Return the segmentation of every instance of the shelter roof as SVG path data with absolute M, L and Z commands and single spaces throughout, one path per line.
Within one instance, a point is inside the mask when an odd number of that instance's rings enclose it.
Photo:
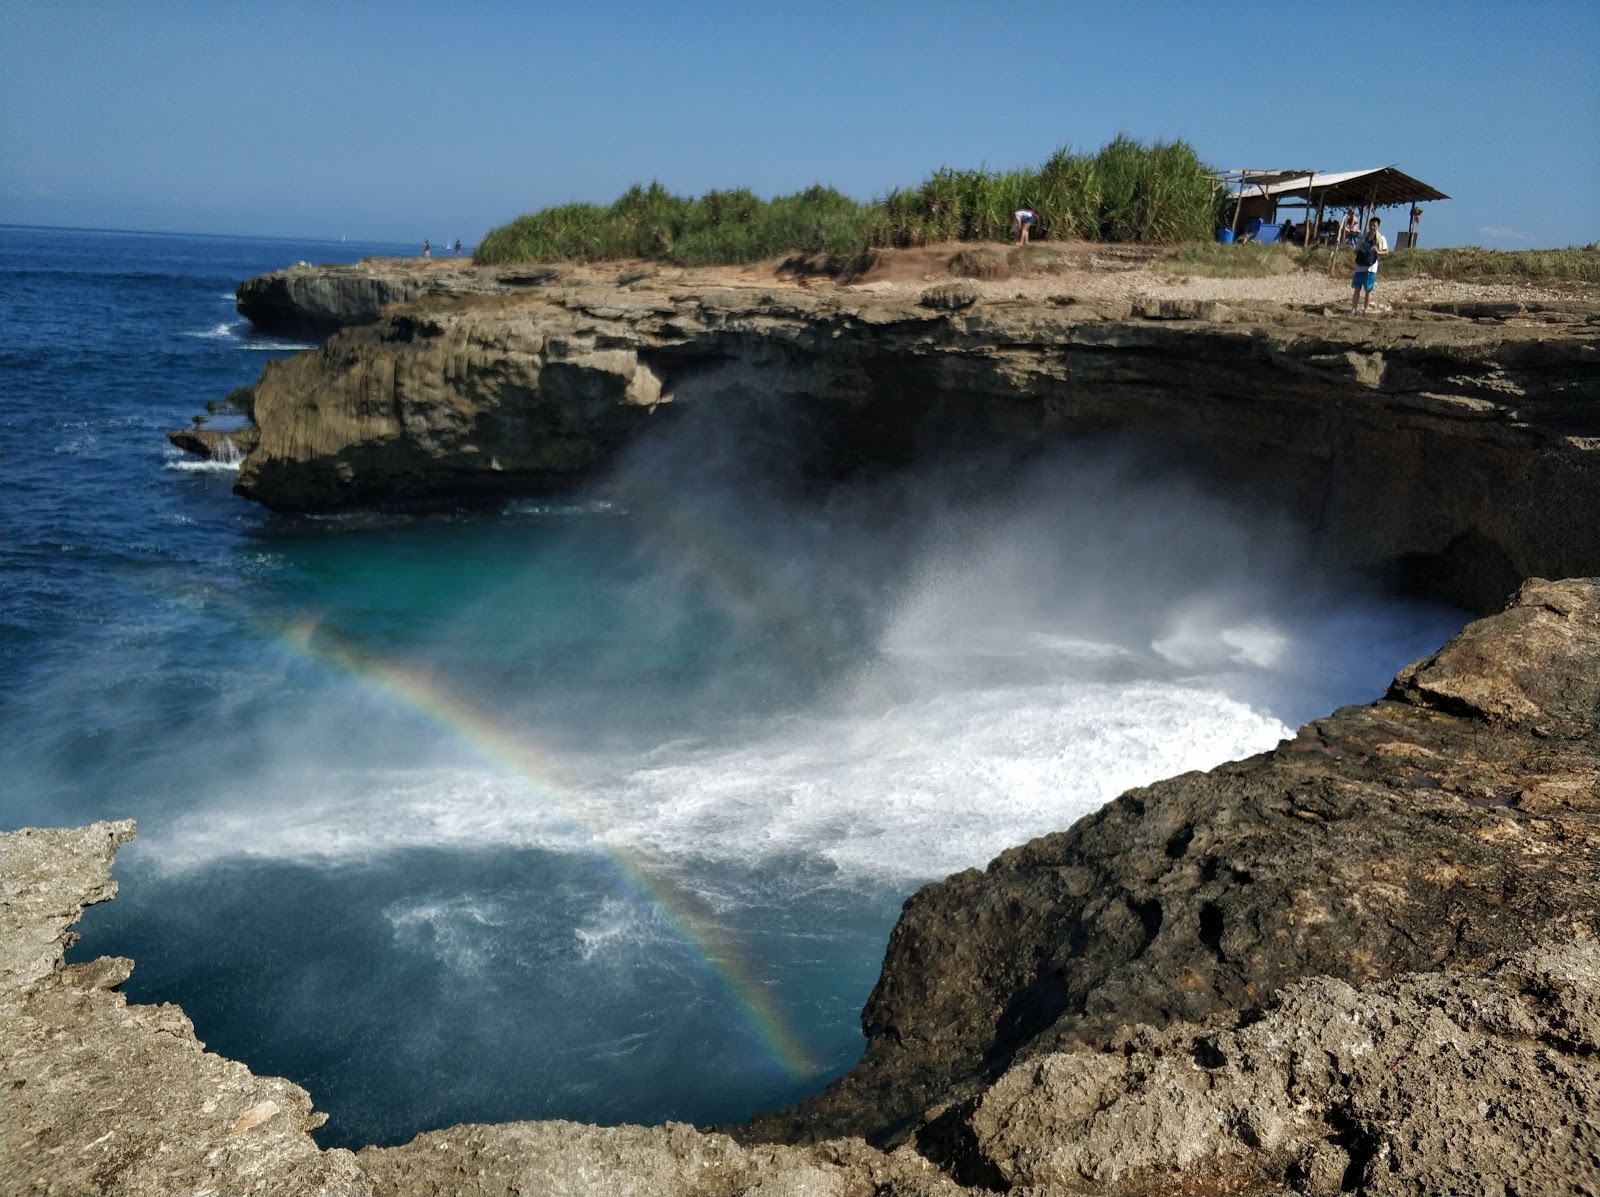
M 1247 185 L 1269 186 L 1293 179 L 1305 179 L 1316 174 L 1311 170 L 1250 170 L 1236 169 L 1216 176 L 1225 181 Z
M 1254 183 L 1243 187 L 1242 196 L 1265 195 L 1277 199 L 1288 197 L 1304 197 L 1323 201 L 1331 205 L 1361 206 L 1370 203 L 1379 207 L 1451 198 L 1436 189 L 1391 166 L 1353 171 L 1313 174 L 1309 178 L 1304 174 L 1283 181 Z

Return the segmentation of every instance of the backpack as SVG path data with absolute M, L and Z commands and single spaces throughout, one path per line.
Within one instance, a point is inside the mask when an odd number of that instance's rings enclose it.
M 1376 240 L 1368 236 L 1358 245 L 1355 255 L 1355 266 L 1357 270 L 1366 271 L 1371 269 L 1378 259 Z

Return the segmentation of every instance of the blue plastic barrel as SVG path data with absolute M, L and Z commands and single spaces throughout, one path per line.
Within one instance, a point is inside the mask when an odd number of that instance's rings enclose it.
M 1230 228 L 1221 228 L 1218 233 L 1218 241 L 1222 244 L 1231 244 L 1234 240 L 1234 231 Z

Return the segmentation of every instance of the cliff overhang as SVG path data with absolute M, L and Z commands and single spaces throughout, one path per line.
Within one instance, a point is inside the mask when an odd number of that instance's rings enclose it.
M 1019 453 L 1084 436 L 1118 432 L 1157 445 L 1168 462 L 1254 503 L 1288 511 L 1310 531 L 1329 560 L 1356 567 L 1399 568 L 1431 591 L 1478 612 L 1494 610 L 1524 577 L 1600 573 L 1600 323 L 1592 308 L 1558 304 L 1443 305 L 1363 321 L 1277 304 L 1025 294 L 969 282 L 880 290 L 834 286 L 734 286 L 556 270 L 453 270 L 422 275 L 330 267 L 267 275 L 241 287 L 240 309 L 272 330 L 303 320 L 335 332 L 323 347 L 267 366 L 254 395 L 260 442 L 241 467 L 237 493 L 286 513 L 482 502 L 569 489 L 598 477 L 643 431 L 693 411 L 729 414 L 778 409 L 808 432 L 802 468 L 823 482 L 864 472 Z

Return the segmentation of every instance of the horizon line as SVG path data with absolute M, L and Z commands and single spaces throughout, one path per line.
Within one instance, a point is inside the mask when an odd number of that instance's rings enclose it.
M 305 243 L 397 246 L 410 244 L 406 242 L 363 238 L 348 238 L 344 240 L 323 236 L 293 236 L 245 233 L 222 233 L 167 229 L 143 229 L 93 226 L 44 224 L 0 221 L 0 229 L 18 229 L 99 233 L 148 236 L 172 236 L 223 239 L 241 239 Z

